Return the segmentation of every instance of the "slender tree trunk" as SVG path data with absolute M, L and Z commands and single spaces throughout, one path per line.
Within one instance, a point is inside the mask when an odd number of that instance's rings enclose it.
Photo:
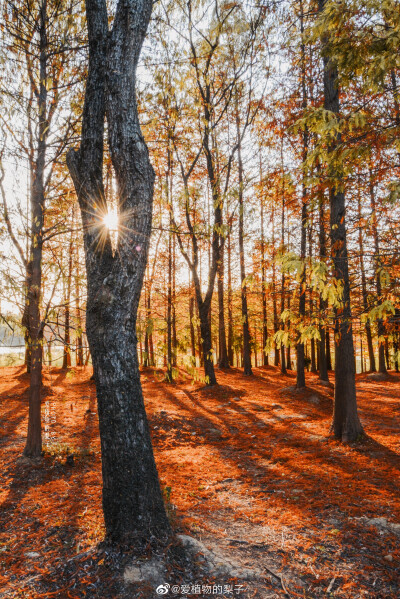
M 228 318 L 228 357 L 229 363 L 232 367 L 234 364 L 233 339 L 233 303 L 232 282 L 231 259 L 231 233 L 229 229 L 227 240 L 228 266 L 228 285 L 227 296 Z
M 281 251 L 284 252 L 284 247 L 285 239 L 284 241 L 285 223 L 285 185 L 284 180 L 283 157 L 283 140 L 282 143 L 281 149 L 282 177 L 282 196 L 281 200 L 282 204 L 281 217 Z M 282 316 L 285 308 L 285 275 L 282 269 L 281 280 L 281 304 L 280 308 Z M 280 353 L 281 373 L 286 375 L 285 346 L 281 342 Z M 285 328 L 285 323 L 281 320 L 281 327 L 283 331 Z
M 177 365 L 177 353 L 178 349 L 177 334 L 176 311 L 176 241 L 175 236 L 172 241 L 172 315 L 171 313 L 172 320 L 171 324 L 172 330 L 172 363 L 175 368 Z
M 289 343 L 286 349 L 286 368 L 290 370 L 292 369 L 291 366 L 291 348 Z M 290 310 L 290 295 L 288 295 L 287 302 L 287 309 Z M 287 321 L 287 327 L 289 331 L 290 329 L 290 320 Z
M 65 313 L 64 334 L 64 346 L 63 361 L 62 368 L 67 369 L 71 367 L 71 346 L 70 323 L 71 311 L 70 307 L 71 297 L 72 272 L 73 268 L 73 238 L 71 233 L 70 245 L 69 243 L 68 264 L 67 281 L 66 298 Z
M 189 300 L 189 307 L 190 329 L 191 349 L 192 357 L 196 360 L 196 343 L 195 338 L 194 315 L 194 302 L 195 302 L 193 285 L 189 278 L 190 283 L 189 284 L 189 291 L 190 295 Z
M 325 322 L 319 325 L 320 340 L 319 347 L 319 379 L 326 382 L 329 381 L 328 374 L 327 345 L 327 327 Z M 319 193 L 318 201 L 319 205 L 319 244 L 320 260 L 325 261 L 327 255 L 326 246 L 325 220 L 324 205 L 325 198 L 323 193 Z M 323 299 L 321 293 L 319 300 L 320 315 L 324 318 L 327 308 L 327 302 Z M 329 336 L 328 338 L 328 344 L 329 342 Z
M 327 369 L 328 371 L 332 371 L 332 365 L 331 352 L 330 335 L 330 331 L 328 327 L 326 330 L 326 351 Z
M 355 441 L 363 431 L 358 415 L 356 398 L 355 377 L 355 367 L 351 309 L 350 304 L 350 286 L 348 266 L 346 222 L 345 217 L 345 194 L 340 188 L 340 175 L 337 171 L 335 165 L 331 164 L 328 168 L 328 174 L 333 183 L 329 190 L 330 202 L 330 220 L 331 250 L 334 267 L 334 276 L 343 283 L 343 308 L 335 313 L 335 381 L 334 410 L 332 428 L 335 437 L 345 442 Z M 339 109 L 338 73 L 335 65 L 329 55 L 329 32 L 322 37 L 322 48 L 324 68 L 324 108 L 338 115 Z M 324 11 L 325 0 L 319 0 L 319 10 Z M 335 142 L 329 147 L 329 153 L 335 149 Z M 338 136 L 337 142 L 341 141 Z
M 274 329 L 275 336 L 279 329 L 278 321 L 277 306 L 277 295 L 276 272 L 276 259 L 275 236 L 275 223 L 274 221 L 275 211 L 273 206 L 272 211 L 272 285 L 273 307 Z M 274 341 L 274 365 L 278 367 L 280 359 L 279 356 L 279 352 L 276 341 Z
M 67 162 L 77 193 L 82 214 L 88 287 L 87 316 L 87 334 L 93 361 L 97 394 L 102 455 L 103 491 L 103 507 L 107 536 L 112 541 L 161 539 L 170 532 L 156 470 L 142 394 L 137 353 L 136 318 L 147 258 L 151 227 L 154 174 L 139 124 L 136 100 L 136 69 L 151 13 L 152 3 L 148 0 L 118 0 L 112 30 L 108 31 L 108 14 L 105 0 L 85 0 L 89 43 L 89 64 L 82 124 L 81 143 L 77 151 L 69 150 Z M 119 235 L 117 250 L 113 255 L 109 233 L 104 231 L 104 244 L 101 249 L 97 243 L 98 231 L 103 227 L 102 216 L 106 211 L 103 180 L 104 115 L 107 114 L 108 140 L 117 183 L 119 212 L 123 215 L 124 235 Z
M 80 303 L 80 291 L 79 268 L 79 261 L 78 249 L 76 253 L 75 276 L 75 299 L 76 321 L 77 330 L 76 333 L 76 365 L 80 367 L 84 366 L 83 343 L 83 331 L 81 310 Z
M 311 364 L 311 373 L 317 373 L 316 348 L 315 339 L 311 338 L 310 342 Z M 309 256 L 310 264 L 312 263 L 313 251 L 312 238 L 313 240 L 313 212 L 311 212 L 310 222 L 308 229 L 308 236 Z M 312 289 L 309 289 L 309 308 L 310 320 L 313 321 L 314 319 L 314 305 Z
M 267 366 L 269 362 L 269 355 L 266 349 L 266 347 L 268 340 L 267 301 L 266 269 L 265 264 L 265 244 L 264 221 L 264 206 L 262 190 L 260 190 L 260 204 L 261 226 L 261 282 L 262 304 L 262 365 Z M 260 155 L 260 183 L 262 184 L 263 176 L 262 178 L 261 163 L 261 152 Z
M 220 254 L 220 261 L 218 267 L 217 277 L 218 289 L 218 310 L 219 342 L 219 362 L 218 364 L 219 368 L 229 368 L 229 363 L 226 340 L 225 329 L 225 321 L 224 298 L 224 248 L 222 248 Z
M 306 237 L 308 213 L 308 195 L 306 185 L 306 173 L 304 170 L 308 152 L 308 129 L 305 127 L 302 137 L 302 160 L 303 164 L 302 183 L 301 231 L 300 251 L 300 255 L 302 262 L 302 269 L 299 286 L 299 313 L 300 321 L 305 320 L 306 308 L 306 266 L 305 262 L 306 256 Z M 301 72 L 302 94 L 302 109 L 305 110 L 307 105 L 306 69 L 305 54 L 304 31 L 304 21 L 303 2 L 300 0 L 300 22 L 301 44 Z M 301 335 L 298 331 L 298 338 L 296 346 L 296 387 L 299 389 L 306 387 L 305 376 L 305 365 L 304 344 L 301 340 Z
M 168 274 L 167 287 L 168 285 L 167 294 L 167 365 L 166 380 L 171 383 L 173 382 L 172 370 L 173 362 L 172 337 L 172 243 L 171 234 L 169 234 L 168 243 Z
M 359 190 L 357 194 L 358 212 L 358 218 L 359 222 L 358 224 L 359 244 L 360 262 L 361 280 L 362 290 L 363 308 L 365 313 L 368 313 L 370 308 L 369 306 L 364 260 L 363 228 L 361 224 L 361 199 Z M 371 372 L 376 372 L 375 357 L 374 353 L 370 320 L 368 318 L 365 325 L 370 369 Z
M 381 266 L 379 237 L 377 225 L 376 206 L 374 184 L 373 186 L 372 175 L 370 172 L 370 187 L 371 213 L 371 222 L 374 241 L 375 256 L 374 257 L 375 262 L 374 265 L 376 287 L 378 304 L 382 303 L 382 297 L 381 274 L 380 270 Z M 387 370 L 385 362 L 385 326 L 382 318 L 377 318 L 378 340 L 378 369 L 381 374 L 386 374 Z
M 40 316 L 40 302 L 42 275 L 42 237 L 44 222 L 45 192 L 44 179 L 47 132 L 48 127 L 46 115 L 47 103 L 47 34 L 46 30 L 47 10 L 47 0 L 42 0 L 39 12 L 39 50 L 40 54 L 39 63 L 40 77 L 38 103 L 39 122 L 38 126 L 39 130 L 36 161 L 31 190 L 31 248 L 28 269 L 27 292 L 27 315 L 31 361 L 30 376 L 28 428 L 27 438 L 24 452 L 24 456 L 36 457 L 41 455 L 42 447 L 41 424 L 41 388 L 42 384 L 43 328 Z
M 145 280 L 144 289 L 144 293 L 145 315 L 145 320 L 144 343 L 144 367 L 150 367 L 150 358 L 149 337 L 149 332 L 148 332 L 150 324 L 149 320 L 148 307 L 147 297 L 148 293 L 148 286 Z
M 242 158 L 240 118 L 237 97 L 236 99 L 236 122 L 238 153 L 238 178 L 239 188 L 238 192 L 239 210 L 239 249 L 240 269 L 241 291 L 242 324 L 243 336 L 243 367 L 245 375 L 252 375 L 250 335 L 248 309 L 244 251 L 244 214 L 243 191 L 244 184 L 243 177 L 243 165 Z

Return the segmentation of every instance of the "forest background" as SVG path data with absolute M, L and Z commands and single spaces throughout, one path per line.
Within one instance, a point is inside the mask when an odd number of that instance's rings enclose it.
M 181 368 L 191 377 L 211 385 L 217 381 L 215 367 L 237 366 L 250 375 L 252 367 L 271 364 L 297 372 L 297 388 L 305 386 L 304 369 L 318 372 L 321 380 L 328 381 L 328 371 L 336 367 L 336 379 L 345 385 L 344 397 L 355 405 L 354 370 L 385 373 L 399 364 L 398 309 L 398 134 L 400 119 L 398 96 L 398 66 L 399 4 L 395 2 L 300 2 L 242 3 L 159 3 L 155 5 L 138 72 L 138 103 L 142 128 L 156 176 L 150 249 L 137 323 L 139 364 L 166 368 L 166 380 L 173 381 Z M 1 148 L 1 333 L 4 364 L 18 363 L 9 346 L 24 345 L 24 361 L 30 370 L 33 351 L 38 350 L 34 363 L 72 368 L 91 361 L 85 334 L 86 285 L 81 224 L 74 191 L 64 157 L 80 136 L 87 47 L 84 8 L 82 2 L 12 2 L 2 1 Z M 110 237 L 114 253 L 125 234 L 111 158 L 105 155 L 105 204 L 96 235 L 100 249 Z M 356 423 L 350 432 L 338 429 L 337 436 L 356 438 L 362 428 Z M 115 5 L 108 3 L 112 22 Z

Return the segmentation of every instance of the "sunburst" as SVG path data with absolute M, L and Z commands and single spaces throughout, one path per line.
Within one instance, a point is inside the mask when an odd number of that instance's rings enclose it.
M 102 220 L 104 225 L 110 232 L 111 233 L 115 233 L 118 231 L 119 225 L 119 216 L 117 212 L 114 208 L 109 208 L 107 213 L 103 216 Z

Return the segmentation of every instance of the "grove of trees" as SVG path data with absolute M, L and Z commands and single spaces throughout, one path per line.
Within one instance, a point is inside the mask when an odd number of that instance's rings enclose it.
M 117 541 L 130 535 L 165 534 L 169 529 L 153 455 L 140 384 L 139 366 L 158 368 L 172 385 L 179 372 L 211 386 L 218 384 L 218 369 L 236 368 L 251 377 L 254 368 L 275 366 L 284 374 L 295 370 L 297 389 L 306 387 L 305 371 L 319 372 L 319 379 L 329 385 L 328 372 L 334 371 L 334 404 L 331 433 L 341 442 L 357 441 L 364 433 L 357 411 L 356 373 L 369 371 L 385 378 L 389 369 L 399 370 L 399 286 L 400 52 L 400 3 L 396 0 L 262 0 L 258 2 L 170 0 L 153 4 L 148 0 L 1 0 L 0 147 L 0 315 L 5 345 L 16 335 L 24 336 L 26 368 L 30 374 L 29 425 L 24 455 L 33 457 L 42 455 L 41 386 L 43 367 L 59 364 L 64 370 L 93 364 L 99 412 L 103 476 L 103 504 L 107 534 Z

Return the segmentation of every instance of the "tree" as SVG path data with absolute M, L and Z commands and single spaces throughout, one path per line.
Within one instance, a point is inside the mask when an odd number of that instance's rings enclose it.
M 337 281 L 341 282 L 343 288 L 342 307 L 335 310 L 335 385 L 334 408 L 332 427 L 334 436 L 346 442 L 354 441 L 364 432 L 358 416 L 356 399 L 355 376 L 355 364 L 350 297 L 350 286 L 348 262 L 345 195 L 340 182 L 340 168 L 332 157 L 340 140 L 340 133 L 335 133 L 328 144 L 328 156 L 327 173 L 329 180 L 330 222 L 331 254 L 334 267 L 334 275 Z M 329 41 L 330 33 L 325 33 L 322 38 L 324 98 L 324 108 L 337 118 L 339 114 L 339 83 L 337 66 L 329 53 Z M 325 0 L 319 0 L 318 8 L 321 14 L 324 10 Z
M 89 67 L 82 121 L 80 149 L 68 151 L 67 162 L 79 201 L 83 227 L 88 288 L 87 311 L 87 335 L 92 357 L 97 394 L 102 455 L 103 491 L 103 507 L 107 536 L 111 541 L 165 536 L 170 530 L 164 507 L 153 454 L 141 387 L 137 351 L 136 323 L 138 306 L 146 264 L 151 227 L 154 174 L 139 124 L 136 95 L 136 69 L 151 14 L 152 4 L 150 0 L 118 0 L 113 20 L 108 13 L 106 0 L 86 0 L 86 11 L 89 45 Z M 103 171 L 105 116 L 108 124 L 108 143 L 118 191 L 119 232 L 116 251 L 112 251 L 110 235 L 103 221 L 108 209 L 104 192 Z M 109 18 L 113 24 L 109 31 Z
M 41 313 L 42 293 L 42 266 L 44 245 L 57 232 L 45 230 L 45 218 L 52 178 L 59 157 L 68 144 L 73 129 L 71 115 L 65 116 L 63 102 L 76 82 L 71 72 L 71 47 L 66 41 L 69 32 L 70 38 L 76 40 L 77 29 L 70 25 L 80 8 L 71 0 L 62 5 L 54 0 L 41 0 L 37 4 L 22 0 L 12 2 L 6 0 L 1 7 L 5 25 L 2 29 L 9 60 L 20 68 L 18 76 L 9 72 L 4 74 L 3 93 L 11 103 L 9 114 L 18 108 L 23 117 L 9 121 L 4 113 L 1 117 L 2 127 L 12 139 L 13 144 L 18 148 L 17 154 L 27 157 L 30 179 L 29 203 L 30 213 L 28 239 L 29 250 L 25 256 L 13 232 L 10 219 L 6 218 L 10 237 L 18 251 L 25 268 L 23 323 L 27 348 L 27 364 L 30 377 L 28 431 L 24 454 L 30 457 L 39 457 L 42 451 L 41 420 L 41 399 L 43 338 L 48 308 Z M 68 85 L 62 85 L 61 76 L 72 75 Z M 3 204 L 5 216 L 8 212 L 4 192 Z

